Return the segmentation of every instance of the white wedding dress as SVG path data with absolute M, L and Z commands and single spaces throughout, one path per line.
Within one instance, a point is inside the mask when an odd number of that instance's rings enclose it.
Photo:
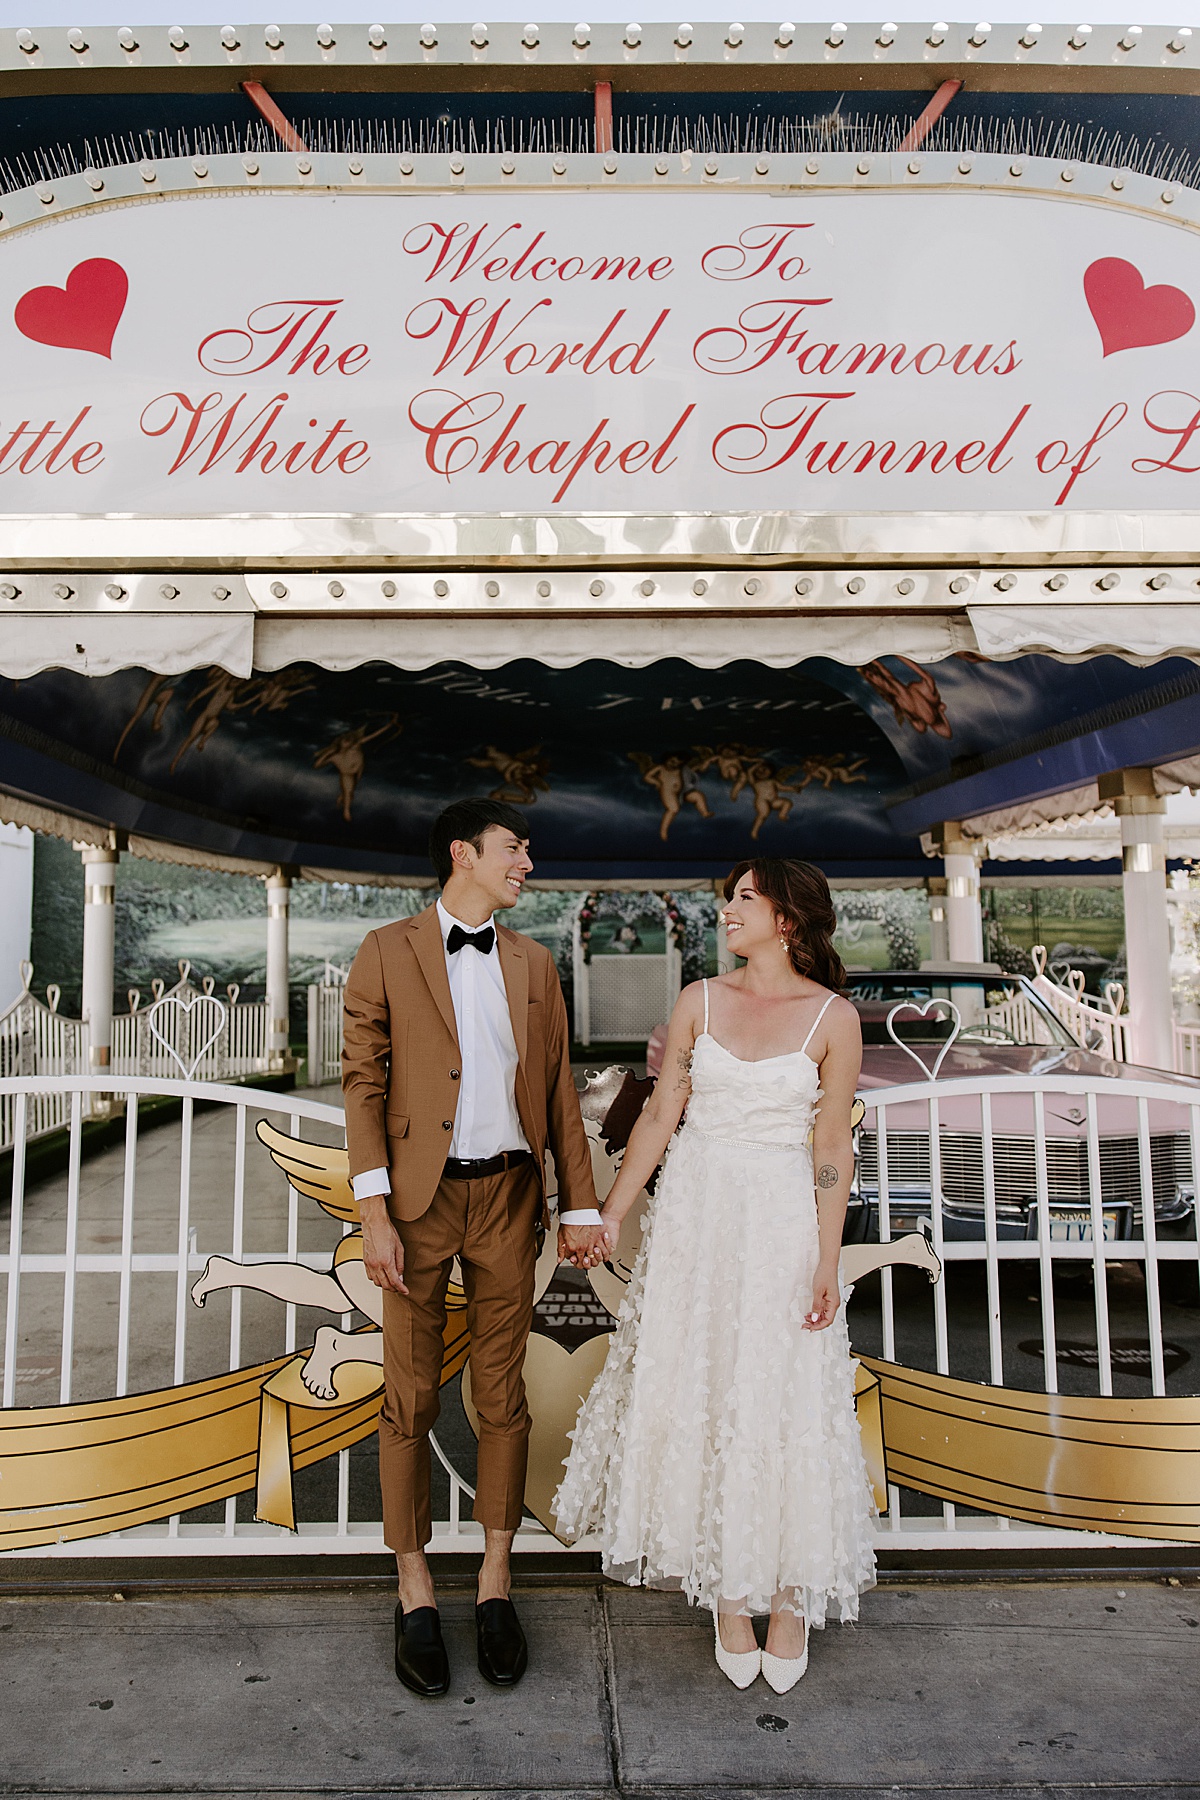
M 704 1033 L 695 1042 L 687 1118 L 671 1144 L 605 1364 L 580 1412 L 554 1511 L 565 1538 L 598 1535 L 606 1574 L 628 1583 L 682 1588 L 693 1601 L 722 1612 L 766 1612 L 773 1603 L 802 1613 L 813 1626 L 856 1618 L 859 1594 L 874 1583 L 873 1501 L 856 1421 L 845 1307 L 823 1332 L 805 1331 L 820 1244 L 809 1134 L 820 1092 L 817 1064 L 802 1050 L 749 1063 L 731 1055 L 708 1031 L 708 982 L 704 983 Z

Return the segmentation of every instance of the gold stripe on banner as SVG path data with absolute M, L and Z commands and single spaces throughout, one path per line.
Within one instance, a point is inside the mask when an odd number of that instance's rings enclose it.
M 118 1399 L 56 1407 L 14 1409 L 0 1415 L 0 1550 L 27 1548 L 95 1536 L 162 1519 L 255 1488 L 257 1519 L 295 1529 L 292 1474 L 370 1436 L 376 1429 L 383 1381 L 379 1364 L 346 1362 L 337 1369 L 338 1398 L 321 1401 L 304 1387 L 299 1376 L 307 1351 L 198 1382 Z M 468 1341 L 462 1300 L 446 1321 L 443 1382 L 458 1374 L 466 1360 Z
M 937 1498 L 1026 1521 L 1116 1534 L 1200 1541 L 1200 1398 L 1136 1399 L 1047 1395 L 965 1382 L 866 1357 L 860 1362 L 880 1383 L 883 1446 L 888 1481 Z

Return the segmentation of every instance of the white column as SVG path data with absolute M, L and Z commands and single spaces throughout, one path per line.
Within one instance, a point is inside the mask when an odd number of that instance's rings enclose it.
M 34 834 L 27 827 L 0 824 L 0 1013 L 6 1011 L 22 992 L 21 965 L 30 959 L 33 882 Z
M 946 882 L 944 878 L 927 878 L 925 884 L 927 893 L 930 925 L 930 960 L 936 963 L 944 963 L 950 959 L 947 918 Z
M 89 1029 L 89 1059 L 91 1073 L 96 1074 L 108 1071 L 111 1060 L 115 927 L 115 882 L 119 853 L 115 848 L 78 845 L 84 866 L 85 892 L 82 979 L 82 1016 Z
M 1130 1023 L 1130 1054 L 1135 1063 L 1166 1070 L 1174 1068 L 1174 1026 L 1170 969 L 1170 949 L 1164 845 L 1165 799 L 1154 794 L 1152 769 L 1136 768 L 1099 777 L 1099 799 L 1113 801 L 1121 826 L 1124 904 Z
M 731 973 L 734 963 L 728 948 L 728 939 L 724 916 L 725 901 L 723 879 L 714 883 L 714 894 L 716 913 L 716 953 L 718 974 Z
M 266 993 L 269 1053 L 272 1067 L 281 1068 L 287 1056 L 289 1044 L 289 920 L 291 877 L 278 868 L 266 881 L 267 909 L 267 970 Z
M 977 841 L 964 838 L 959 823 L 948 822 L 934 829 L 934 837 L 942 852 L 946 885 L 945 895 L 947 960 L 951 962 L 977 963 L 983 961 L 983 936 L 979 881 L 978 855 L 980 846 Z

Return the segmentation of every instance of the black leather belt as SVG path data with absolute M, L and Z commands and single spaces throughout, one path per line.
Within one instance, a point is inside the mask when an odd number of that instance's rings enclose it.
M 499 1153 L 489 1158 L 467 1159 L 447 1158 L 442 1176 L 454 1180 L 466 1180 L 479 1179 L 511 1169 L 530 1160 L 531 1153 L 527 1150 L 513 1150 Z

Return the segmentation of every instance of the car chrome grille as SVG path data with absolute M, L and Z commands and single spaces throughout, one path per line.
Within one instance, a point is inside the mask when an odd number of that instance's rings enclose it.
M 945 1130 L 940 1135 L 942 1193 L 947 1202 L 982 1205 L 984 1196 L 982 1136 Z M 993 1138 L 996 1205 L 1020 1206 L 1037 1200 L 1034 1137 L 997 1135 Z M 1085 1207 L 1089 1201 L 1087 1141 L 1047 1137 L 1046 1148 L 1049 1203 Z M 1106 1201 L 1127 1201 L 1140 1206 L 1141 1186 L 1137 1137 L 1109 1137 L 1099 1139 L 1101 1197 Z M 930 1159 L 927 1132 L 888 1131 L 887 1156 L 889 1193 L 929 1189 Z M 1186 1133 L 1151 1135 L 1150 1144 L 1153 1194 L 1157 1203 L 1172 1199 L 1179 1184 L 1190 1184 L 1192 1177 L 1189 1137 Z M 860 1181 L 868 1188 L 877 1188 L 879 1174 L 876 1132 L 862 1131 L 859 1146 Z

